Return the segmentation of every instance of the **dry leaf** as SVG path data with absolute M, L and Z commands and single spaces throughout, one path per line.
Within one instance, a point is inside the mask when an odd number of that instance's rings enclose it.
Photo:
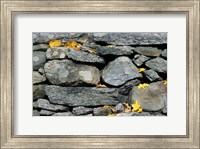
M 126 113 L 131 112 L 131 105 L 130 107 L 128 103 L 123 103 L 125 107 L 124 112 Z
M 167 80 L 164 80 L 164 85 L 167 85 Z
M 97 55 L 98 54 L 96 50 L 91 49 L 87 51 L 92 54 L 96 54 Z
M 59 40 L 53 40 L 49 42 L 49 47 L 58 47 L 62 45 L 62 42 Z
M 143 111 L 142 107 L 141 109 L 140 107 L 137 112 L 140 113 Z
M 138 71 L 140 72 L 144 72 L 145 70 L 145 68 L 139 68 Z
M 106 105 L 101 108 L 105 109 L 109 109 L 111 107 Z
M 136 87 L 139 89 L 143 89 L 148 86 L 150 85 L 146 83 L 142 83 L 144 84 L 140 84 Z
M 103 84 L 99 83 L 95 86 L 98 88 L 106 88 L 107 86 Z
M 107 116 L 116 116 L 116 114 L 114 113 L 110 113 L 112 114 L 108 114 Z
M 72 48 L 78 51 L 81 50 L 82 46 L 81 48 L 81 44 L 80 44 L 75 41 L 70 41 L 72 42 L 68 42 L 64 44 L 64 47 L 68 48 Z
M 115 113 L 118 111 L 115 109 L 116 108 L 111 106 L 110 108 L 114 114 Z
M 134 104 L 132 104 L 132 109 L 133 107 L 132 112 L 138 111 L 140 107 L 140 106 L 137 100 L 136 100 Z

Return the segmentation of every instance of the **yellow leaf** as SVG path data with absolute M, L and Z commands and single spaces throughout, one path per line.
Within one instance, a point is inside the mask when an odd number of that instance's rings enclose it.
M 132 112 L 138 111 L 140 108 L 140 106 L 137 100 L 136 100 L 134 104 L 132 104 L 133 110 L 132 108 Z
M 107 86 L 103 84 L 99 83 L 96 85 L 96 87 L 101 88 L 106 88 Z
M 112 113 L 110 114 L 106 115 L 108 116 L 116 116 L 116 114 Z
M 167 85 L 167 80 L 164 80 L 164 85 Z
M 58 47 L 62 45 L 61 41 L 59 40 L 53 40 L 49 42 L 49 47 Z
M 138 71 L 140 72 L 144 72 L 145 70 L 145 68 L 139 68 Z
M 98 54 L 96 50 L 91 49 L 87 51 L 90 53 L 93 54 Z
M 140 113 L 143 111 L 142 107 L 141 109 L 140 107 L 137 112 Z
M 64 44 L 64 47 L 68 48 L 72 48 L 78 51 L 81 50 L 82 46 L 81 48 L 81 44 L 80 44 L 75 41 L 70 41 L 72 42 L 68 42 Z
M 139 84 L 137 88 L 139 89 L 143 89 L 148 86 L 150 85 L 146 83 L 142 83 L 144 84 Z
M 101 108 L 107 109 L 111 107 L 106 105 Z
M 128 103 L 122 103 L 126 106 L 124 107 L 130 109 L 131 108 Z

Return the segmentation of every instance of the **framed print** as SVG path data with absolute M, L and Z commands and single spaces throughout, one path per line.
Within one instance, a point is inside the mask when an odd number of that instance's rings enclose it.
M 156 1 L 152 0 L 146 1 L 69 1 L 31 1 L 17 1 L 1 0 L 1 121 L 1 148 L 97 148 L 199 148 L 199 42 L 199 1 Z

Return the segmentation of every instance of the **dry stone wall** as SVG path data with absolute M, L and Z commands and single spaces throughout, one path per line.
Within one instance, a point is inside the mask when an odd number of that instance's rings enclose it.
M 167 33 L 33 33 L 33 116 L 105 116 L 109 115 L 122 116 L 163 116 L 167 115 L 167 39 Z M 129 107 L 137 101 L 143 111 L 137 112 Z M 58 41 L 61 44 L 52 46 L 49 43 L 53 41 Z M 71 46 L 64 46 L 68 43 L 76 43 L 78 48 Z

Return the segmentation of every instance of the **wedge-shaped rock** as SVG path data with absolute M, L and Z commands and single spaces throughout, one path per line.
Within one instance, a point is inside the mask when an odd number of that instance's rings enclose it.
M 152 59 L 146 62 L 145 65 L 150 68 L 154 70 L 155 71 L 162 73 L 167 73 L 167 61 L 162 58 L 158 57 L 153 59 Z
M 45 77 L 38 72 L 37 71 L 33 71 L 33 84 L 41 83 L 46 81 L 46 77 Z
M 68 111 L 69 109 L 70 108 L 60 105 L 56 105 L 52 104 L 46 99 L 39 99 L 33 103 L 33 107 L 36 108 L 48 110 L 55 111 Z
M 158 73 L 151 69 L 149 70 L 145 70 L 144 73 L 147 78 L 152 82 L 153 81 L 159 81 L 163 80 L 158 74 Z
M 55 60 L 49 61 L 44 65 L 44 69 L 46 74 L 47 79 L 53 84 L 58 85 L 74 85 L 74 86 L 82 84 L 91 85 L 96 85 L 100 80 L 100 75 L 99 70 L 95 67 L 82 64 L 77 64 L 70 60 L 66 60 Z
M 117 90 L 116 89 L 106 88 L 85 87 L 61 87 L 53 85 L 49 85 L 51 86 L 46 86 L 45 89 L 46 94 L 51 102 L 56 104 L 60 104 L 70 106 L 96 106 L 111 105 L 115 105 L 119 103 L 118 98 Z
M 144 65 L 143 64 L 143 63 L 150 59 L 150 58 L 143 55 L 136 54 L 134 57 L 133 62 L 138 66 Z
M 163 81 L 159 81 L 159 82 L 152 83 L 147 87 L 146 87 L 143 89 L 138 89 L 138 87 L 137 86 L 133 87 L 134 88 L 130 91 L 129 98 L 129 104 L 133 104 L 137 100 L 141 107 L 144 111 L 158 111 L 164 108 L 166 100 L 167 100 L 167 85 L 165 85 Z
M 137 47 L 133 50 L 136 52 L 143 55 L 148 56 L 152 56 L 157 57 L 161 55 L 162 52 L 163 51 L 156 48 L 150 47 Z
M 103 70 L 102 74 L 102 78 L 104 82 L 110 85 L 117 86 L 119 86 L 125 83 L 126 81 L 131 80 L 137 78 L 141 78 L 142 76 L 138 71 L 137 67 L 133 64 L 130 58 L 123 56 L 117 58 L 113 61 L 109 62 L 109 63 Z

